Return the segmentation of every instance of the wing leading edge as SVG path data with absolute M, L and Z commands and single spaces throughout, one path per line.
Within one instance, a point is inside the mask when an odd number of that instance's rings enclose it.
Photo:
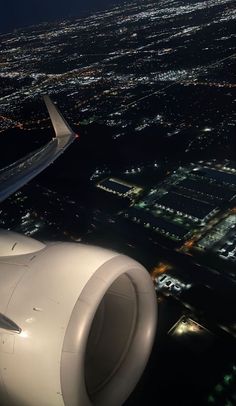
M 73 142 L 77 136 L 70 127 L 60 112 L 48 96 L 44 96 L 44 100 L 48 110 L 56 136 L 56 137 L 39 149 L 19 160 L 7 167 L 2 169 L 0 172 L 0 202 L 1 202 L 14 193 L 44 170 L 60 156 L 69 146 Z

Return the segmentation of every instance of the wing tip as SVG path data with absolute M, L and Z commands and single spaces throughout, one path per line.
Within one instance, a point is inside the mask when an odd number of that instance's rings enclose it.
M 42 97 L 45 103 L 56 135 L 56 137 L 61 137 L 67 135 L 75 136 L 75 134 L 68 123 L 67 122 L 58 108 L 49 95 L 45 94 L 46 95 L 42 95 Z

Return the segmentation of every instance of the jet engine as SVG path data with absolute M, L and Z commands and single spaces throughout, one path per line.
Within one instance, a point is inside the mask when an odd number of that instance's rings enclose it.
M 55 243 L 43 244 L 27 237 L 6 231 L 0 231 L 0 402 L 2 406 L 120 406 L 125 402 L 137 383 L 144 369 L 150 354 L 155 334 L 157 305 L 154 288 L 150 276 L 142 266 L 131 258 L 102 248 L 73 243 Z

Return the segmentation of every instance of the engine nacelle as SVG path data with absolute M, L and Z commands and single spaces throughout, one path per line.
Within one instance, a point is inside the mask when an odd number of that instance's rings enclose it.
M 155 333 L 157 308 L 155 292 L 150 276 L 140 264 L 128 257 L 105 249 L 80 244 L 66 243 L 58 243 L 46 245 L 25 237 L 9 232 L 0 232 L 0 321 L 0 377 L 0 392 L 1 406 L 119 406 L 123 404 L 136 385 L 144 369 L 151 351 Z

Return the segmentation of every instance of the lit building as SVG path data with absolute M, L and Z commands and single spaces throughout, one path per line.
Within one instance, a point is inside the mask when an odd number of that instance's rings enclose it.
M 103 180 L 97 184 L 97 187 L 108 192 L 118 196 L 122 198 L 126 198 L 130 200 L 134 200 L 136 198 L 142 193 L 143 189 L 139 187 L 117 179 L 113 178 L 105 178 L 107 179 Z
M 134 203 L 124 214 L 126 218 L 165 237 L 176 242 L 185 242 L 193 239 L 199 241 L 198 246 L 204 249 L 209 239 L 215 241 L 217 235 L 216 230 L 213 226 L 221 220 L 234 203 L 236 196 L 236 175 L 231 169 L 235 166 L 228 161 L 221 164 L 216 161 L 212 162 L 193 164 L 185 167 L 181 167 L 168 176 L 163 182 L 155 185 L 144 193 L 143 197 Z M 230 240 L 230 246 L 224 251 L 225 246 L 220 248 L 224 249 L 221 253 L 224 257 L 227 251 L 228 258 L 233 259 L 236 254 L 232 249 Z

